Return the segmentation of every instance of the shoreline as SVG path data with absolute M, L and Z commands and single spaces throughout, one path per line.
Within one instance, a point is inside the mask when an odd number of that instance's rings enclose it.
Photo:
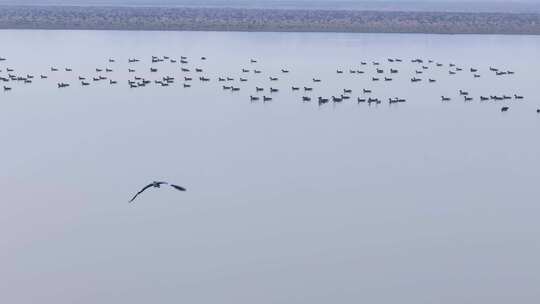
M 127 31 L 181 31 L 256 32 L 341 33 L 429 34 L 448 35 L 540 35 L 540 14 L 506 13 L 484 13 L 373 11 L 318 10 L 308 9 L 301 10 L 220 8 L 162 7 L 59 6 L 0 6 L 0 30 L 104 30 Z
M 99 28 L 32 28 L 28 27 L 14 28 L 0 28 L 0 32 L 5 31 L 82 31 L 86 31 L 125 32 L 204 32 L 227 33 L 260 33 L 307 34 L 355 34 L 378 35 L 423 35 L 446 36 L 512 36 L 535 37 L 540 36 L 540 34 L 514 33 L 476 33 L 472 32 L 468 33 L 448 33 L 426 32 L 361 32 L 329 31 L 318 31 L 278 30 L 230 30 L 208 29 L 184 29 L 180 30 L 164 29 L 121 29 L 109 28 L 105 29 Z
M 324 32 L 318 31 L 269 31 L 252 31 L 230 30 L 206 30 L 202 29 L 198 30 L 148 30 L 126 29 L 119 30 L 117 29 L 68 29 L 46 28 L 0 28 L 0 33 L 7 31 L 34 31 L 67 32 L 119 32 L 117 33 L 125 32 L 142 33 L 146 32 L 177 33 L 221 33 L 254 34 L 258 33 L 265 34 L 333 34 L 337 35 L 341 34 L 364 35 L 416 35 L 447 36 L 471 36 L 494 37 L 524 37 L 535 38 L 540 36 L 540 34 L 505 34 L 497 33 L 493 34 L 489 33 L 456 33 L 452 34 L 442 33 L 428 33 L 416 32 L 412 33 L 400 32 L 342 32 L 328 31 Z

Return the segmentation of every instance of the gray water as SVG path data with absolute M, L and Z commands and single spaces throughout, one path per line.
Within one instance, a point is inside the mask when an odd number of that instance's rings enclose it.
M 540 38 L 523 36 L 467 36 L 173 32 L 1 31 L 0 68 L 14 67 L 17 74 L 47 74 L 50 78 L 25 85 L 10 83 L 14 90 L 0 93 L 0 281 L 2 302 L 11 303 L 536 303 L 540 302 L 540 261 L 538 186 L 540 164 L 538 71 L 540 67 Z M 204 84 L 194 79 L 192 88 L 184 89 L 179 81 L 170 87 L 128 88 L 127 58 L 140 57 L 136 74 L 152 79 L 167 74 L 182 78 L 178 65 L 162 63 L 156 76 L 148 72 L 150 56 L 190 57 L 190 68 L 201 67 L 212 80 Z M 290 85 L 314 86 L 313 97 L 337 95 L 344 88 L 352 88 L 355 99 L 361 88 L 370 88 L 384 102 L 374 107 L 351 100 L 319 107 L 316 102 L 301 103 L 302 92 L 290 92 Z M 417 57 L 462 66 L 465 71 L 450 77 L 447 68 L 430 68 L 422 78 L 437 78 L 436 84 L 409 82 L 418 66 L 409 61 Z M 386 57 L 403 58 L 393 82 L 371 82 L 375 67 L 360 67 L 360 61 L 380 61 L 385 70 L 392 66 Z M 146 191 L 133 205 L 126 202 L 144 184 L 161 178 L 189 188 L 184 194 L 167 188 Z M 76 80 L 78 75 L 95 76 L 95 67 L 116 69 L 110 76 L 120 84 L 94 83 L 83 89 Z M 249 102 L 255 85 L 280 87 L 272 102 Z M 223 91 L 216 76 L 249 77 L 238 92 Z M 524 94 L 524 101 L 479 102 L 478 95 Z M 513 71 L 517 74 L 498 78 L 488 71 L 489 65 Z M 468 90 L 476 100 L 466 104 L 457 94 L 458 89 Z M 261 75 L 241 74 L 241 67 L 262 69 Z M 408 102 L 389 106 L 386 99 L 397 95 Z M 49 73 L 50 66 L 73 68 L 73 72 Z M 366 76 L 348 74 L 349 68 L 364 68 Z M 482 77 L 474 80 L 468 68 L 477 67 Z M 57 89 L 56 82 L 71 82 L 71 88 Z M 440 95 L 452 96 L 452 102 L 441 102 Z M 268 82 L 268 75 L 280 77 L 277 83 Z M 319 85 L 311 82 L 313 76 L 323 79 Z M 511 108 L 506 114 L 499 111 L 505 104 Z M 281 67 L 291 69 L 290 74 L 280 74 Z M 346 71 L 336 75 L 337 67 Z

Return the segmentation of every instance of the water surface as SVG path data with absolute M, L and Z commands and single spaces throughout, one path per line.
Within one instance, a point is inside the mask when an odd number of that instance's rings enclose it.
M 373 303 L 539 303 L 540 291 L 538 180 L 540 176 L 540 126 L 538 82 L 540 43 L 539 37 L 256 33 L 38 31 L 0 31 L 2 75 L 9 65 L 19 74 L 49 74 L 49 79 L 28 85 L 14 83 L 12 92 L 0 92 L 0 189 L 0 259 L 2 298 L 12 303 L 330 303 L 368 302 Z M 168 88 L 153 86 L 134 90 L 127 87 L 127 58 L 141 58 L 137 73 L 149 78 L 150 56 L 190 57 L 190 68 L 200 67 L 214 80 L 184 90 L 179 82 Z M 289 91 L 292 84 L 314 86 L 313 96 L 330 96 L 352 87 L 354 99 L 364 87 L 386 102 L 375 107 L 350 101 L 338 104 L 301 103 L 300 94 Z M 416 57 L 481 69 L 482 78 L 474 80 L 469 72 L 448 76 L 448 68 L 428 70 L 438 83 L 410 83 L 416 66 L 409 61 Z M 366 76 L 347 74 L 348 69 L 361 68 L 360 61 L 378 61 L 389 69 L 388 57 L 403 58 L 399 73 L 391 83 L 369 81 L 375 67 L 365 66 Z M 165 179 L 188 187 L 186 194 L 167 189 L 145 193 L 134 205 L 126 204 L 135 191 L 153 179 Z M 96 67 L 114 67 L 118 86 L 97 83 L 82 89 L 76 75 L 94 76 Z M 241 67 L 262 69 L 261 76 L 250 74 L 238 93 L 222 91 L 217 75 L 242 77 Z M 249 103 L 255 85 L 281 88 L 270 103 Z M 525 101 L 478 102 L 479 94 L 524 94 Z M 182 76 L 178 65 L 161 64 L 159 75 Z M 496 77 L 487 70 L 490 65 L 516 72 L 512 77 Z M 456 91 L 468 90 L 477 100 L 465 104 Z M 408 102 L 390 107 L 385 99 L 397 96 Z M 50 66 L 73 68 L 73 72 L 49 73 Z M 59 90 L 55 82 L 69 81 L 72 87 Z M 441 103 L 440 95 L 452 96 L 453 102 Z M 278 83 L 269 83 L 268 75 L 280 76 Z M 500 113 L 502 105 L 510 105 L 510 112 Z M 292 70 L 288 75 L 279 73 L 282 67 Z M 323 80 L 319 85 L 311 82 L 313 76 Z M 347 71 L 342 75 L 335 74 L 338 67 Z

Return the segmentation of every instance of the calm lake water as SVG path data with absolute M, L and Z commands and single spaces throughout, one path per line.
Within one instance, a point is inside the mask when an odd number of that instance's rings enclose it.
M 49 75 L 48 80 L 35 79 L 33 84 L 9 83 L 13 91 L 0 92 L 0 270 L 1 298 L 7 303 L 497 303 L 538 303 L 540 299 L 539 181 L 540 175 L 539 105 L 540 36 L 471 36 L 263 33 L 38 31 L 0 31 L 2 77 L 9 66 L 18 74 Z M 183 89 L 179 64 L 149 64 L 151 56 L 189 57 L 189 68 L 203 67 L 204 74 L 189 73 L 195 78 L 190 89 Z M 301 103 L 302 92 L 291 92 L 290 85 L 315 87 L 311 97 L 337 95 L 351 87 L 353 100 L 319 107 L 315 101 Z M 169 87 L 128 88 L 126 80 L 135 74 L 152 80 L 165 75 L 177 76 L 177 82 Z M 139 188 L 151 181 L 164 179 L 189 188 L 184 194 L 168 188 L 147 191 L 133 204 L 126 203 Z M 94 77 L 96 68 L 114 68 L 108 76 L 120 82 L 115 87 L 101 81 L 81 88 L 76 76 Z M 419 84 L 409 82 L 421 65 L 410 63 L 416 57 L 446 64 L 443 68 L 428 67 Z M 255 86 L 278 87 L 272 102 L 249 102 Z M 369 80 L 376 75 L 372 61 L 381 61 L 381 68 L 399 67 L 391 82 Z M 248 77 L 247 83 L 234 82 L 240 92 L 223 91 L 216 76 Z M 525 95 L 524 101 L 479 102 L 479 95 Z M 384 100 L 379 106 L 356 103 L 362 88 L 373 89 L 373 96 Z M 515 75 L 496 77 L 488 66 L 515 71 Z M 476 100 L 466 104 L 457 90 L 467 90 Z M 455 75 L 447 74 L 451 61 L 465 70 Z M 390 106 L 386 99 L 398 96 L 408 102 Z M 260 75 L 241 73 L 242 68 L 263 70 Z M 366 70 L 364 75 L 348 74 L 349 68 Z M 213 78 L 208 84 L 196 80 L 201 74 Z M 70 88 L 57 89 L 56 82 L 71 82 Z M 481 78 L 473 79 L 470 68 L 478 68 Z M 387 57 L 404 59 L 402 63 L 388 63 Z M 129 66 L 127 58 L 140 58 L 141 62 Z M 451 102 L 441 102 L 440 95 L 452 97 Z M 501 106 L 511 106 L 507 113 L 500 113 Z M 137 68 L 137 73 L 128 74 L 128 67 Z M 153 76 L 149 66 L 160 68 Z M 51 74 L 51 65 L 62 70 Z M 268 76 L 281 78 L 270 83 Z M 428 84 L 428 76 L 438 80 Z M 323 79 L 313 84 L 312 77 Z

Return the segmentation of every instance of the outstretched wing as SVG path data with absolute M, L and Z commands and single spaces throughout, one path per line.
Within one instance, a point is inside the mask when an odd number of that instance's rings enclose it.
M 134 201 L 139 195 L 149 188 L 153 186 L 153 184 L 148 184 L 147 186 L 143 187 L 140 191 L 135 194 L 133 198 L 129 201 L 130 203 Z
M 187 190 L 183 187 L 177 185 L 171 184 L 170 185 L 170 186 L 180 191 L 185 191 Z

